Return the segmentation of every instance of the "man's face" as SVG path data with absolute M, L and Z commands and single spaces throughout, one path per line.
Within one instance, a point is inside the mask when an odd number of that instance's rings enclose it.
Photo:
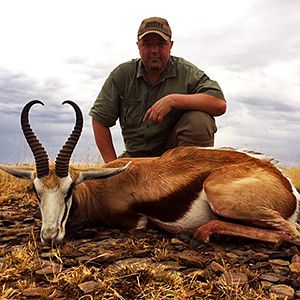
M 167 66 L 170 56 L 170 54 L 173 43 L 171 40 L 165 40 L 159 35 L 154 33 L 150 33 L 145 36 L 138 42 L 138 46 L 142 62 L 148 72 L 163 72 Z

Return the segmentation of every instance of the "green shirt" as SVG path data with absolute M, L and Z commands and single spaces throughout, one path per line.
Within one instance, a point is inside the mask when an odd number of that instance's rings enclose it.
M 119 119 L 126 150 L 132 154 L 139 153 L 139 156 L 152 156 L 161 154 L 167 137 L 171 129 L 182 115 L 183 111 L 173 108 L 161 123 L 157 124 L 153 124 L 150 120 L 144 123 L 143 118 L 147 110 L 159 99 L 171 93 L 188 94 L 204 93 L 224 99 L 222 91 L 217 82 L 210 79 L 205 73 L 189 62 L 181 58 L 171 56 L 169 64 L 160 81 L 153 86 L 148 83 L 144 76 L 144 69 L 140 59 L 135 59 L 122 64 L 112 71 L 103 86 L 89 114 L 104 126 L 109 127 L 114 126 L 118 118 Z

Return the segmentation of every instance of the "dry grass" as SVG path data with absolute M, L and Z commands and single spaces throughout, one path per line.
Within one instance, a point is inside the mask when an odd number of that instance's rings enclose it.
M 21 180 L 14 177 L 1 170 L 0 171 L 0 205 L 5 202 L 9 201 L 11 199 L 18 199 L 26 203 L 30 203 L 32 198 L 29 192 L 30 192 L 31 188 L 31 182 L 26 180 Z M 27 164 L 26 167 L 28 167 Z
M 45 275 L 38 275 L 36 271 L 45 268 L 45 258 L 43 257 L 38 235 L 39 228 L 35 226 L 34 230 L 27 228 L 28 232 L 32 231 L 26 243 L 11 247 L 0 244 L 0 300 L 9 299 L 28 299 L 23 295 L 24 291 L 31 292 L 38 289 L 40 297 L 31 299 L 131 299 L 175 299 L 179 300 L 192 299 L 262 300 L 267 299 L 277 300 L 276 295 L 268 294 L 260 286 L 257 279 L 259 274 L 250 270 L 248 266 L 230 266 L 231 271 L 242 272 L 248 276 L 250 288 L 246 290 L 241 287 L 234 287 L 219 280 L 219 275 L 209 269 L 208 265 L 188 273 L 173 268 L 168 264 L 175 250 L 170 246 L 170 239 L 164 238 L 156 242 L 140 239 L 127 240 L 127 244 L 124 244 L 124 249 L 131 247 L 137 251 L 146 251 L 150 253 L 149 260 L 134 263 L 130 262 L 113 263 L 109 265 L 105 264 L 97 266 L 79 262 L 76 266 L 69 267 L 65 265 L 69 257 L 62 255 L 59 248 L 53 250 L 47 266 L 53 267 L 53 271 Z M 8 205 L 12 202 L 17 201 L 25 205 L 36 206 L 29 181 L 17 179 L 0 171 L 0 205 Z M 298 189 L 300 186 L 300 168 L 285 170 Z M 91 281 L 94 285 L 93 292 L 83 293 L 79 285 Z M 5 218 L 9 220 L 9 214 L 13 214 L 10 219 L 14 220 L 14 212 L 6 212 Z
M 287 175 L 291 180 L 299 192 L 300 188 L 300 168 L 289 168 L 284 170 Z
M 75 295 L 79 294 L 78 287 L 82 282 L 93 281 L 95 285 L 93 295 L 90 295 L 90 299 L 151 299 L 155 300 L 168 299 L 175 299 L 179 300 L 188 299 L 217 299 L 220 297 L 227 300 L 242 299 L 248 300 L 263 299 L 276 299 L 275 295 L 266 296 L 262 289 L 249 289 L 246 293 L 241 287 L 234 287 L 208 277 L 205 281 L 199 275 L 199 271 L 186 275 L 170 269 L 167 265 L 156 263 L 136 263 L 132 264 L 119 264 L 104 268 L 88 267 L 83 264 L 45 276 L 44 280 L 51 290 L 47 290 L 46 298 L 58 288 L 69 293 L 73 290 Z M 33 279 L 34 275 L 34 271 L 42 267 L 42 258 L 39 256 L 38 251 L 31 242 L 26 246 L 14 248 L 11 253 L 6 255 L 0 266 L 0 281 L 4 283 L 0 292 L 0 299 L 18 299 L 23 291 L 37 286 Z M 15 286 L 8 286 L 13 281 L 17 283 Z M 63 261 L 63 257 L 58 260 Z

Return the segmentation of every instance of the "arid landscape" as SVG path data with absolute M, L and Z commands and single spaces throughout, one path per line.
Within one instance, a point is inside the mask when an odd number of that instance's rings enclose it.
M 0 299 L 163 299 L 300 299 L 300 247 L 289 244 L 275 245 L 238 238 L 214 237 L 209 245 L 194 241 L 187 236 L 176 236 L 160 231 L 152 230 L 146 231 L 129 231 L 91 226 L 80 227 L 70 226 L 63 244 L 55 248 L 43 247 L 40 241 L 39 232 L 41 224 L 37 202 L 29 182 L 15 178 L 0 171 L 0 280 L 1 284 Z M 300 168 L 285 170 L 299 190 L 300 184 Z

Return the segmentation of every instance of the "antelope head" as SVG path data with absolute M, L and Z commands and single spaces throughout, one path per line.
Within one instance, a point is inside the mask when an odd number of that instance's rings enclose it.
M 65 227 L 69 214 L 72 203 L 72 196 L 74 187 L 78 184 L 86 180 L 104 178 L 109 177 L 124 171 L 128 165 L 118 168 L 104 168 L 94 171 L 81 171 L 75 176 L 69 172 L 69 164 L 71 156 L 80 137 L 83 125 L 83 117 L 80 108 L 73 102 L 68 100 L 63 102 L 62 104 L 66 103 L 72 106 L 76 114 L 76 121 L 73 130 L 68 139 L 56 157 L 54 170 L 50 169 L 48 155 L 31 128 L 29 123 L 28 116 L 30 108 L 35 104 L 39 104 L 44 105 L 40 100 L 33 100 L 26 104 L 23 109 L 21 115 L 21 124 L 24 135 L 35 159 L 35 163 L 36 171 L 0 165 L 1 169 L 14 176 L 32 181 L 34 190 L 37 197 L 42 218 L 42 225 L 40 235 L 43 244 L 59 244 L 63 239 L 65 235 Z

